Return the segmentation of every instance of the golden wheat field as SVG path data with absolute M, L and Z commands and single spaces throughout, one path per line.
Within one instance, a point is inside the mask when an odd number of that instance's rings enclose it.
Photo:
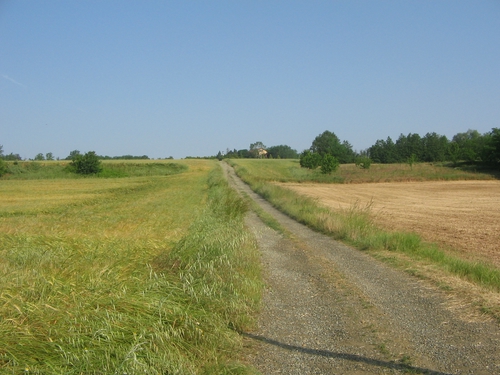
M 316 199 L 322 204 L 334 209 L 348 209 L 355 206 L 361 209 L 368 208 L 376 224 L 391 230 L 416 232 L 427 240 L 456 251 L 470 260 L 482 260 L 500 266 L 500 181 L 436 181 L 434 182 L 407 182 L 348 184 L 325 184 L 293 183 L 279 184 L 299 193 Z

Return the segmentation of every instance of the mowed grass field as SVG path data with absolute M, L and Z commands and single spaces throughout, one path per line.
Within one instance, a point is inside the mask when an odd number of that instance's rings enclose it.
M 258 257 L 254 239 L 246 232 L 242 219 L 247 207 L 228 186 L 216 161 L 202 160 L 174 161 L 168 168 L 137 162 L 104 163 L 107 173 L 116 178 L 60 178 L 60 171 L 44 179 L 43 165 L 34 168 L 34 179 L 30 179 L 29 171 L 22 173 L 22 179 L 0 179 L 0 373 L 13 374 L 186 374 L 253 373 L 237 360 L 242 344 L 238 331 L 252 324 L 252 315 L 258 305 L 261 288 Z
M 370 252 L 375 256 L 404 268 L 410 272 L 435 281 L 437 285 L 447 290 L 453 289 L 463 296 L 473 292 L 469 297 L 473 304 L 500 319 L 500 239 L 498 230 L 500 226 L 500 182 L 491 174 L 471 172 L 431 164 L 403 165 L 374 165 L 368 170 L 363 170 L 351 165 L 341 165 L 340 169 L 331 175 L 323 175 L 318 171 L 311 171 L 300 167 L 297 160 L 266 160 L 236 159 L 231 161 L 239 175 L 256 191 L 280 209 L 299 221 L 351 245 Z

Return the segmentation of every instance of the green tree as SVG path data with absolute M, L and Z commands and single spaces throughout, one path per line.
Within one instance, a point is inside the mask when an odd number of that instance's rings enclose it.
M 350 163 L 354 161 L 354 157 L 355 155 L 350 144 L 346 141 L 342 142 L 340 140 L 334 133 L 327 130 L 325 131 L 314 139 L 310 148 L 313 153 L 317 153 L 322 156 L 329 154 L 337 158 L 340 163 Z
M 46 160 L 50 161 L 54 160 L 54 157 L 52 152 L 49 152 L 48 154 L 47 152 L 45 156 Z
M 76 156 L 81 154 L 79 150 L 73 150 L 73 152 L 72 150 L 67 158 L 66 156 L 66 160 L 73 160 Z
M 316 169 L 321 164 L 322 158 L 320 154 L 311 152 L 310 150 L 305 150 L 301 153 L 300 157 L 300 161 L 299 162 L 301 167 L 311 169 Z
M 482 152 L 483 147 L 485 146 L 483 136 L 476 130 L 472 130 L 470 129 L 466 132 L 462 133 L 458 133 L 454 136 L 452 140 L 458 144 L 461 150 L 460 159 L 470 162 L 480 159 Z
M 328 154 L 333 155 L 337 155 L 341 153 L 341 148 L 342 146 L 340 140 L 334 133 L 327 130 L 325 131 L 314 139 L 310 148 L 313 153 L 317 153 L 322 156 Z
M 455 141 L 453 141 L 449 143 L 449 144 L 447 152 L 449 160 L 452 161 L 453 165 L 457 165 L 460 158 L 461 152 L 459 144 Z
M 409 133 L 408 136 L 401 134 L 395 144 L 398 162 L 405 162 L 414 155 L 417 161 L 422 160 L 423 153 L 422 138 L 419 136 L 421 135 Z
M 335 157 L 330 154 L 326 154 L 322 157 L 321 164 L 321 173 L 325 174 L 329 174 L 335 171 L 336 171 L 339 166 L 339 161 Z
M 102 171 L 102 167 L 101 162 L 98 157 L 94 151 L 90 151 L 83 155 L 79 153 L 74 155 L 71 165 L 74 169 L 76 173 L 85 175 L 92 174 L 96 174 Z
M 346 140 L 345 139 L 342 143 L 343 148 L 343 152 L 339 160 L 343 163 L 353 163 L 355 162 L 356 154 L 353 149 L 351 144 Z
M 413 165 L 418 162 L 418 159 L 416 155 L 415 154 L 411 154 L 407 159 L 407 164 L 411 167 L 409 168 L 413 169 Z
M 22 160 L 21 156 L 19 154 L 15 154 L 11 153 L 9 154 L 4 156 L 4 160 L 17 161 Z
M 1 157 L 0 160 L 0 178 L 8 172 L 8 170 L 7 166 L 5 162 Z
M 251 155 L 251 157 L 257 158 L 260 156 L 259 153 L 260 150 L 265 150 L 266 148 L 266 146 L 261 142 L 260 141 L 250 144 L 250 149 L 249 151 Z
M 299 156 L 297 151 L 286 145 L 277 145 L 279 146 L 274 146 L 267 148 L 268 154 L 274 158 L 277 159 L 277 158 L 286 159 L 297 159 Z
M 361 157 L 357 157 L 355 161 L 356 166 L 361 168 L 364 169 L 369 169 L 371 165 L 372 161 L 369 157 L 363 156 L 359 156 Z
M 375 144 L 368 149 L 368 155 L 374 162 L 379 163 L 394 163 L 398 162 L 396 152 L 395 144 L 389 136 L 386 141 L 382 140 L 377 140 Z
M 493 128 L 491 134 L 491 148 L 492 146 L 491 161 L 496 164 L 499 168 L 500 166 L 500 129 L 498 128 Z
M 41 161 L 45 160 L 45 155 L 44 157 L 43 153 L 39 153 L 35 156 L 34 160 Z
M 441 136 L 434 132 L 432 133 L 428 133 L 422 138 L 422 142 L 423 150 L 422 160 L 426 162 L 440 162 L 445 160 L 449 142 L 446 136 Z

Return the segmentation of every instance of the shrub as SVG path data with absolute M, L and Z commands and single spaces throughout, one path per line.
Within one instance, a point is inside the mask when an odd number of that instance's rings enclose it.
M 407 163 L 407 164 L 411 167 L 409 168 L 413 170 L 413 166 L 418 160 L 417 156 L 415 154 L 411 154 L 409 158 L 408 156 Z
M 321 173 L 325 174 L 329 174 L 335 171 L 336 171 L 339 166 L 339 162 L 338 159 L 333 156 L 329 154 L 327 154 L 323 156 L 321 163 Z
M 7 166 L 3 159 L 0 159 L 0 177 L 7 173 Z
M 76 173 L 85 175 L 92 174 L 96 174 L 102 171 L 101 162 L 98 157 L 94 151 L 90 151 L 83 155 L 79 154 L 75 154 L 72 159 L 71 167 L 73 168 Z
M 355 161 L 356 166 L 361 168 L 364 169 L 369 169 L 371 165 L 372 161 L 370 158 L 366 157 L 357 157 Z
M 313 153 L 309 150 L 305 150 L 300 156 L 300 166 L 304 168 L 312 169 L 316 169 L 321 163 L 321 158 L 320 154 L 317 153 Z

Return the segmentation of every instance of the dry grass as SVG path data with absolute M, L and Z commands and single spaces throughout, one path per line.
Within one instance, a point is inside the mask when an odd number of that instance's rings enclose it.
M 493 180 L 498 176 L 493 173 L 479 173 L 437 164 L 423 163 L 417 163 L 412 168 L 407 164 L 372 164 L 370 169 L 361 169 L 352 164 L 344 164 L 335 172 L 329 175 L 322 174 L 319 169 L 313 171 L 300 167 L 299 160 L 287 159 L 231 159 L 230 163 L 236 164 L 240 174 L 248 173 L 254 180 L 261 181 L 292 182 L 349 183 L 394 182 L 450 180 Z
M 289 183 L 280 185 L 309 197 L 334 210 L 351 208 L 354 204 L 364 207 L 370 205 L 370 214 L 375 223 L 386 229 L 418 233 L 424 240 L 437 243 L 447 249 L 452 249 L 461 256 L 472 261 L 489 262 L 500 268 L 500 254 L 499 249 L 500 233 L 497 229 L 500 222 L 500 181 L 468 181 L 444 181 L 397 183 L 379 183 L 347 185 L 343 184 L 297 184 Z
M 298 173 L 294 164 L 287 161 L 273 161 L 267 164 L 260 161 L 235 160 L 236 171 L 256 191 L 278 208 L 297 220 L 317 230 L 325 232 L 342 241 L 376 255 L 380 254 L 390 262 L 396 259 L 395 263 L 413 273 L 432 279 L 438 284 L 443 284 L 442 280 L 462 280 L 459 288 L 457 283 L 448 283 L 446 287 L 463 296 L 482 311 L 500 319 L 500 309 L 498 305 L 498 292 L 500 288 L 500 269 L 491 262 L 498 257 L 498 215 L 495 209 L 498 205 L 498 182 L 489 175 L 474 173 L 465 173 L 467 180 L 493 180 L 476 182 L 489 187 L 491 194 L 484 194 L 484 190 L 471 189 L 462 209 L 455 212 L 456 218 L 469 233 L 473 223 L 463 213 L 476 213 L 475 221 L 481 213 L 470 202 L 477 201 L 491 209 L 489 218 L 479 219 L 488 230 L 488 240 L 494 252 L 478 254 L 477 245 L 474 240 L 470 244 L 476 253 L 466 255 L 446 245 L 439 246 L 422 238 L 415 230 L 430 222 L 429 229 L 436 230 L 452 222 L 447 215 L 453 215 L 453 194 L 458 193 L 447 190 L 447 184 L 474 185 L 475 181 L 439 182 L 434 180 L 459 180 L 460 174 L 447 179 L 436 175 L 436 167 L 420 164 L 418 169 L 414 166 L 413 175 L 403 180 L 396 176 L 401 173 L 401 166 L 383 166 L 376 181 L 394 181 L 390 183 L 352 184 L 307 184 L 308 179 L 303 176 L 294 179 L 292 175 Z M 441 204 L 441 211 L 428 208 L 426 217 L 419 217 L 412 221 L 410 226 L 403 227 L 405 222 L 397 215 L 388 215 L 389 210 L 376 197 L 385 195 L 391 199 L 399 195 L 393 189 L 401 188 L 400 192 L 409 193 L 411 186 L 429 186 L 441 186 L 439 195 L 435 189 L 424 189 L 417 199 L 412 200 L 407 197 L 399 201 L 395 206 L 400 214 L 408 215 L 418 209 L 426 209 L 427 203 L 445 198 L 450 200 Z M 346 166 L 339 172 L 346 177 L 351 166 Z M 364 188 L 368 193 L 357 197 L 355 192 Z M 389 218 L 382 227 L 380 218 Z M 325 196 L 334 203 L 325 204 Z M 399 260 L 407 258 L 409 266 Z M 462 237 L 464 242 L 470 241 L 470 237 Z M 439 166 L 438 171 L 450 172 Z M 360 182 L 364 179 L 356 178 L 352 182 Z M 377 188 L 378 194 L 369 193 Z M 474 285 L 470 289 L 463 285 Z M 399 181 L 413 181 L 403 184 Z M 433 182 L 415 182 L 422 181 L 433 180 Z M 481 240 L 481 232 L 476 239 Z M 365 173 L 361 170 L 354 173 Z

